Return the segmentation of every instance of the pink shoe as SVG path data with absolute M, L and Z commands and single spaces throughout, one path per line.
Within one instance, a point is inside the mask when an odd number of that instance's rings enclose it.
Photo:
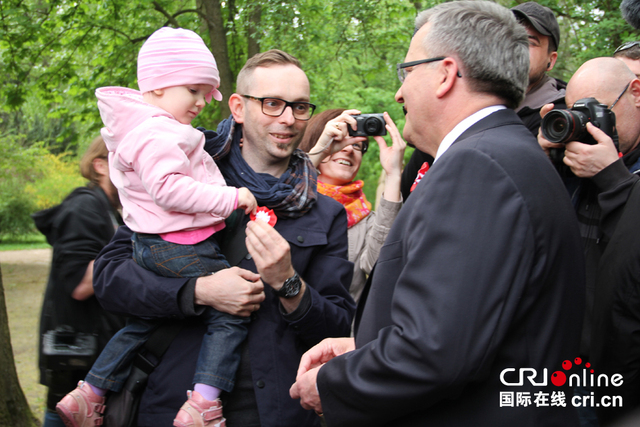
M 187 393 L 188 399 L 183 405 L 174 420 L 173 427 L 226 427 L 226 421 L 222 415 L 222 405 L 220 399 L 210 401 L 203 398 L 198 392 L 189 390 Z
M 65 396 L 56 406 L 56 411 L 64 423 L 66 427 L 89 427 L 102 425 L 103 421 L 102 415 L 105 409 L 105 398 L 97 395 L 93 391 L 90 386 L 83 381 L 79 381 L 77 388 Z

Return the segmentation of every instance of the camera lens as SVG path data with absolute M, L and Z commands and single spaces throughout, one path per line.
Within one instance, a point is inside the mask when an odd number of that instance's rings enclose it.
M 381 126 L 380 122 L 377 118 L 373 117 L 370 117 L 365 120 L 364 125 L 363 127 L 366 134 L 371 135 L 376 135 L 380 133 Z
M 586 130 L 586 125 L 588 118 L 582 113 L 578 111 L 558 109 L 550 111 L 543 119 L 541 126 L 543 136 L 549 141 L 553 143 L 566 143 L 575 140 L 580 140 L 582 135 Z
M 565 119 L 563 118 L 557 120 L 552 123 L 552 129 L 554 134 L 563 134 L 566 130 L 568 125 Z

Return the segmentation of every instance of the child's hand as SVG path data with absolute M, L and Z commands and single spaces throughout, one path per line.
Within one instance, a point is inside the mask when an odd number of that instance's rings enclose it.
M 244 209 L 245 214 L 255 214 L 257 207 L 257 202 L 255 198 L 251 192 L 247 188 L 243 187 L 238 189 L 238 208 Z

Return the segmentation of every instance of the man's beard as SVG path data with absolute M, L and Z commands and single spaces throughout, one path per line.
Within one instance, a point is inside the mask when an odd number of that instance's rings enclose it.
M 530 76 L 527 91 L 528 91 L 534 88 L 544 77 L 546 73 L 546 69 L 541 71 L 532 76 Z
M 293 146 L 292 153 L 298 147 L 301 141 L 303 133 L 301 133 L 296 136 L 296 140 L 294 141 L 290 144 L 282 144 L 276 143 L 276 147 L 280 150 L 289 150 L 291 146 L 292 148 Z

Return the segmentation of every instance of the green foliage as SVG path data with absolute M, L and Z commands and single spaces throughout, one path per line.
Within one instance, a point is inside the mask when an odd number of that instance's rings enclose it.
M 73 189 L 86 184 L 86 180 L 79 174 L 78 162 L 76 158 L 66 154 L 56 155 L 48 153 L 39 158 L 40 168 L 47 172 L 39 179 L 26 185 L 24 191 L 34 203 L 36 210 L 44 209 L 59 204 Z
M 0 156 L 0 234 L 9 235 L 15 235 L 33 232 L 33 225 L 29 216 L 35 209 L 35 202 L 24 190 L 27 184 L 34 182 L 42 176 L 42 169 L 39 168 L 38 157 L 48 153 L 39 146 L 25 147 L 21 138 L 10 136 L 0 138 L 0 143 L 5 149 L 5 155 Z
M 5 136 L 0 138 L 0 143 L 5 150 L 4 155 L 0 157 L 0 236 L 6 238 L 35 232 L 34 226 L 30 216 L 33 212 L 58 204 L 73 189 L 84 182 L 77 172 L 77 162 L 64 155 L 54 155 L 44 148 L 42 144 L 37 144 L 26 146 L 25 136 Z

